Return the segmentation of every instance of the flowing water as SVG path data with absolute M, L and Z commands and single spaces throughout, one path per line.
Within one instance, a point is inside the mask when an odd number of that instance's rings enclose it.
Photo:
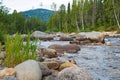
M 104 40 L 107 41 L 111 42 L 111 46 L 102 45 L 96 46 L 88 46 L 84 45 L 80 46 L 81 50 L 78 53 L 74 54 L 73 54 L 66 53 L 64 54 L 68 56 L 68 59 L 73 58 L 74 58 L 76 62 L 79 66 L 87 69 L 88 71 L 92 76 L 94 80 L 120 80 L 120 46 L 117 45 L 120 45 L 120 38 L 108 38 Z M 42 47 L 47 47 L 52 44 L 61 44 L 59 45 L 69 44 L 69 42 L 67 41 L 45 41 L 47 42 L 41 41 L 41 43 L 40 43 Z

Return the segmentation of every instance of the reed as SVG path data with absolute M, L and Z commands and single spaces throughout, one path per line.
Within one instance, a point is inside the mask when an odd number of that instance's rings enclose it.
M 37 41 L 36 44 L 33 45 L 30 40 L 30 35 L 29 33 L 26 41 L 27 42 L 23 42 L 23 40 L 21 36 L 17 33 L 14 38 L 8 37 L 6 38 L 5 45 L 6 57 L 4 61 L 3 60 L 3 65 L 9 67 L 13 67 L 22 62 L 29 59 L 35 59 L 35 54 Z

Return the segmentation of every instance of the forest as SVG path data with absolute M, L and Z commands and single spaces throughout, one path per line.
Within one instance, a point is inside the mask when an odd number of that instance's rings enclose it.
M 9 14 L 9 9 L 6 7 L 2 5 L 2 0 L 0 3 L 0 34 L 5 33 L 9 34 L 13 34 L 17 32 L 22 34 L 25 33 L 23 34 L 30 32 L 34 32 L 32 31 L 39 30 L 45 32 L 62 32 L 66 33 L 86 31 L 116 31 L 120 32 L 120 6 L 119 8 L 120 3 L 119 0 L 73 0 L 73 4 L 68 3 L 68 4 L 67 8 L 63 3 L 60 7 L 59 10 L 56 10 L 56 4 L 53 4 L 53 7 L 52 7 L 55 12 L 50 18 L 47 22 L 45 22 L 37 18 L 38 17 L 32 18 L 32 17 L 28 19 L 20 12 L 16 12 L 18 11 L 14 10 L 15 11 L 11 14 Z

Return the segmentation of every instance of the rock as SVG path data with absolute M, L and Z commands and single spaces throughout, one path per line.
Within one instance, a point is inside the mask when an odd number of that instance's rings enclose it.
M 60 41 L 72 41 L 73 40 L 70 36 L 66 35 L 68 36 L 60 36 Z
M 111 46 L 111 43 L 109 42 L 104 43 L 108 46 Z
M 38 62 L 37 62 L 33 60 L 28 60 L 24 62 L 19 64 L 16 66 L 15 66 L 14 70 L 15 68 L 17 75 L 16 73 L 16 77 L 20 80 L 41 80 L 42 78 L 42 73 L 40 68 Z
M 41 52 L 42 55 L 48 58 L 53 58 L 57 57 L 57 53 L 56 50 L 47 48 L 41 48 L 40 52 Z
M 9 76 L 2 79 L 0 79 L 1 80 L 19 80 L 15 77 L 13 76 Z
M 83 32 L 79 33 L 79 35 L 84 36 L 85 39 L 91 40 L 92 43 L 98 43 L 99 42 L 104 43 L 105 34 L 100 32 Z
M 3 50 L 0 54 L 0 59 L 4 59 L 6 56 L 5 50 L 4 52 Z
M 69 62 L 71 63 L 76 64 L 76 61 L 74 59 L 70 59 Z
M 9 76 L 15 76 L 16 72 L 13 68 L 6 68 L 2 70 L 0 70 L 0 78 L 3 78 Z
M 48 67 L 43 64 L 39 62 L 40 68 L 42 72 L 42 76 L 47 76 L 51 74 L 52 72 Z
M 62 52 L 75 53 L 79 51 L 80 49 L 81 48 L 77 45 L 73 44 L 69 44 L 63 45 L 54 44 L 52 45 L 51 45 L 47 48 L 55 49 L 58 53 L 61 52 Z
M 70 62 L 66 62 L 62 64 L 61 64 L 59 68 L 60 71 L 64 69 L 65 68 L 74 66 L 78 66 Z
M 0 59 L 0 65 L 2 65 L 2 61 L 4 60 Z
M 50 69 L 58 69 L 59 67 L 59 63 L 55 61 L 50 61 L 52 62 L 40 62 L 45 65 Z
M 53 40 L 54 35 L 50 35 L 46 33 L 40 31 L 36 31 L 31 34 L 31 38 L 36 38 L 42 40 Z
M 57 77 L 59 72 L 58 70 L 52 70 L 52 74 L 50 75 Z
M 48 35 L 47 34 L 43 32 L 39 31 L 34 31 L 31 35 L 31 37 L 39 38 L 40 37 Z
M 64 69 L 60 72 L 59 73 L 57 79 L 58 80 L 94 80 L 92 78 L 85 69 L 75 66 L 67 68 Z
M 56 77 L 51 75 L 44 77 L 43 80 L 56 80 Z

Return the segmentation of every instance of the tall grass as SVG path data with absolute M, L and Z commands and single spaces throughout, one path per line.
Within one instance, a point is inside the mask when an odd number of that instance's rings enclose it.
M 32 45 L 34 44 L 31 44 L 30 37 L 29 33 L 26 41 L 27 42 L 23 42 L 23 41 L 22 37 L 18 34 L 16 34 L 14 38 L 8 37 L 6 38 L 5 45 L 6 57 L 4 61 L 3 60 L 3 65 L 9 67 L 13 67 L 22 62 L 28 59 L 35 59 L 36 44 Z

